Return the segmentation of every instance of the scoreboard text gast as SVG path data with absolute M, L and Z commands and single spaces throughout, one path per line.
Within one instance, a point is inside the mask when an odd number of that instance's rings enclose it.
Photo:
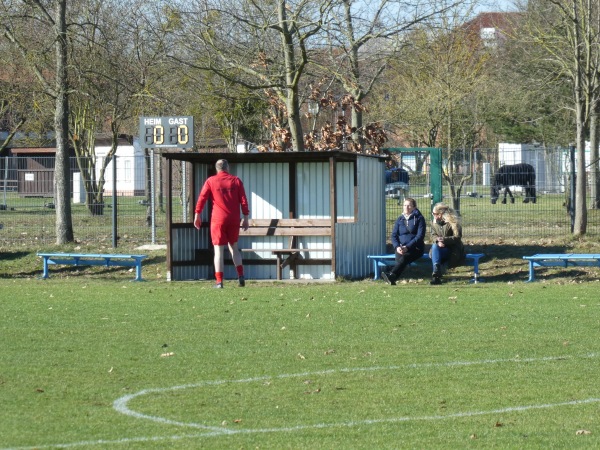
M 143 148 L 159 148 L 164 147 L 187 148 L 192 148 L 194 144 L 194 129 L 192 116 L 174 116 L 170 117 L 140 117 L 140 142 Z

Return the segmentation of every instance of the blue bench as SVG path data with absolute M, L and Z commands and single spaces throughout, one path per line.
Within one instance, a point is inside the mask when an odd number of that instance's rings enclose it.
M 142 260 L 148 257 L 145 255 L 102 254 L 65 253 L 37 253 L 37 255 L 43 258 L 43 271 L 42 278 L 45 279 L 49 277 L 48 266 L 52 264 L 83 266 L 104 266 L 109 267 L 113 266 L 136 267 L 136 276 L 134 281 L 143 281 L 142 276 Z
M 367 257 L 373 261 L 374 280 L 379 280 L 381 270 L 386 268 L 395 264 L 395 254 L 387 254 L 385 255 L 370 255 Z M 474 269 L 474 276 L 471 282 L 476 283 L 482 281 L 479 277 L 479 260 L 486 255 L 482 253 L 469 253 L 465 255 L 467 265 L 473 265 Z M 424 253 L 420 259 L 425 259 L 430 261 L 429 253 Z
M 534 267 L 548 267 L 591 266 L 596 266 L 600 267 L 600 254 L 537 254 L 532 256 L 524 256 L 523 259 L 529 261 L 529 278 L 527 282 L 535 281 L 535 276 Z

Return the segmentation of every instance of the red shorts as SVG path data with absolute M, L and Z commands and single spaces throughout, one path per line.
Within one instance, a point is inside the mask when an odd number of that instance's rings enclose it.
M 232 244 L 237 242 L 239 238 L 240 228 L 240 221 L 236 222 L 232 222 L 220 224 L 211 223 L 211 237 L 213 245 L 223 245 Z

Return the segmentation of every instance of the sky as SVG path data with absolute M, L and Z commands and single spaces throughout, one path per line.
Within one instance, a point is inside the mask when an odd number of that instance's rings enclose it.
M 475 8 L 476 13 L 483 12 L 497 12 L 512 11 L 516 9 L 515 4 L 515 0 L 481 0 Z

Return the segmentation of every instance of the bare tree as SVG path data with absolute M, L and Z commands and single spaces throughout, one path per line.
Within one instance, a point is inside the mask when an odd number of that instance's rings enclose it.
M 57 245 L 74 241 L 71 213 L 71 197 L 68 144 L 68 113 L 69 109 L 68 56 L 69 45 L 67 19 L 67 0 L 55 0 L 47 3 L 23 0 L 17 4 L 10 2 L 3 2 L 2 20 L 3 34 L 21 53 L 22 61 L 33 73 L 43 88 L 44 92 L 54 100 L 54 127 L 56 143 L 55 184 L 56 226 Z M 47 73 L 54 74 L 53 83 Z
M 73 59 L 77 62 L 71 72 L 77 89 L 72 91 L 70 112 L 71 126 L 70 136 L 86 191 L 87 206 L 92 214 L 103 214 L 105 173 L 108 166 L 114 159 L 118 145 L 118 139 L 125 129 L 138 131 L 129 124 L 140 109 L 150 81 L 154 81 L 156 72 L 148 68 L 147 64 L 155 64 L 163 53 L 161 48 L 154 48 L 146 42 L 141 42 L 140 37 L 146 24 L 140 20 L 138 12 L 142 3 L 138 1 L 89 0 L 80 11 L 82 24 L 74 38 L 78 44 L 73 50 Z M 99 160 L 95 154 L 96 135 L 101 132 L 108 133 L 111 139 L 111 146 L 105 157 Z M 147 41 L 152 41 L 150 33 L 146 33 Z M 152 51 L 154 55 L 148 55 L 147 51 Z M 165 66 L 163 74 L 168 72 Z
M 582 235 L 586 233 L 587 225 L 587 173 L 585 151 L 585 142 L 590 129 L 590 121 L 598 101 L 600 88 L 599 75 L 600 28 L 598 2 L 590 0 L 552 0 L 550 1 L 531 1 L 528 6 L 528 18 L 522 29 L 521 38 L 541 53 L 536 59 L 532 58 L 531 63 L 545 69 L 544 75 L 567 81 L 571 88 L 572 99 L 571 108 L 575 116 L 576 128 L 574 133 L 577 156 L 577 171 L 575 205 L 574 235 Z
M 300 108 L 299 83 L 308 63 L 312 39 L 321 31 L 323 23 L 328 17 L 332 0 L 304 0 L 292 2 L 286 0 L 266 1 L 238 0 L 197 0 L 187 3 L 181 10 L 182 27 L 173 31 L 179 36 L 178 45 L 169 51 L 171 57 L 193 69 L 210 71 L 229 81 L 253 90 L 272 90 L 285 106 L 285 124 L 289 131 L 289 140 L 294 151 L 303 151 L 304 147 Z
M 386 82 L 379 88 L 386 86 L 388 90 L 382 90 L 377 108 L 389 124 L 393 125 L 395 133 L 414 147 L 442 147 L 446 149 L 443 176 L 450 189 L 455 209 L 460 210 L 460 196 L 463 185 L 472 177 L 471 172 L 463 170 L 463 155 L 467 154 L 468 160 L 473 161 L 473 151 L 482 144 L 482 131 L 487 112 L 486 93 L 489 76 L 487 64 L 491 57 L 490 52 L 480 44 L 478 34 L 462 26 L 464 16 L 461 11 L 455 9 L 441 14 L 440 20 L 433 26 L 424 25 L 410 35 L 410 43 L 396 59 L 391 60 Z
M 419 23 L 430 20 L 450 9 L 460 5 L 464 1 L 437 2 L 425 1 L 407 2 L 403 0 L 368 0 L 359 2 L 352 0 L 338 0 L 334 2 L 332 20 L 326 24 L 327 38 L 327 59 L 322 62 L 321 69 L 332 76 L 357 103 L 363 103 L 376 84 L 387 65 L 407 43 L 405 34 Z M 364 149 L 363 120 L 364 108 L 351 108 L 351 127 L 353 131 L 353 141 L 359 146 L 359 151 Z

